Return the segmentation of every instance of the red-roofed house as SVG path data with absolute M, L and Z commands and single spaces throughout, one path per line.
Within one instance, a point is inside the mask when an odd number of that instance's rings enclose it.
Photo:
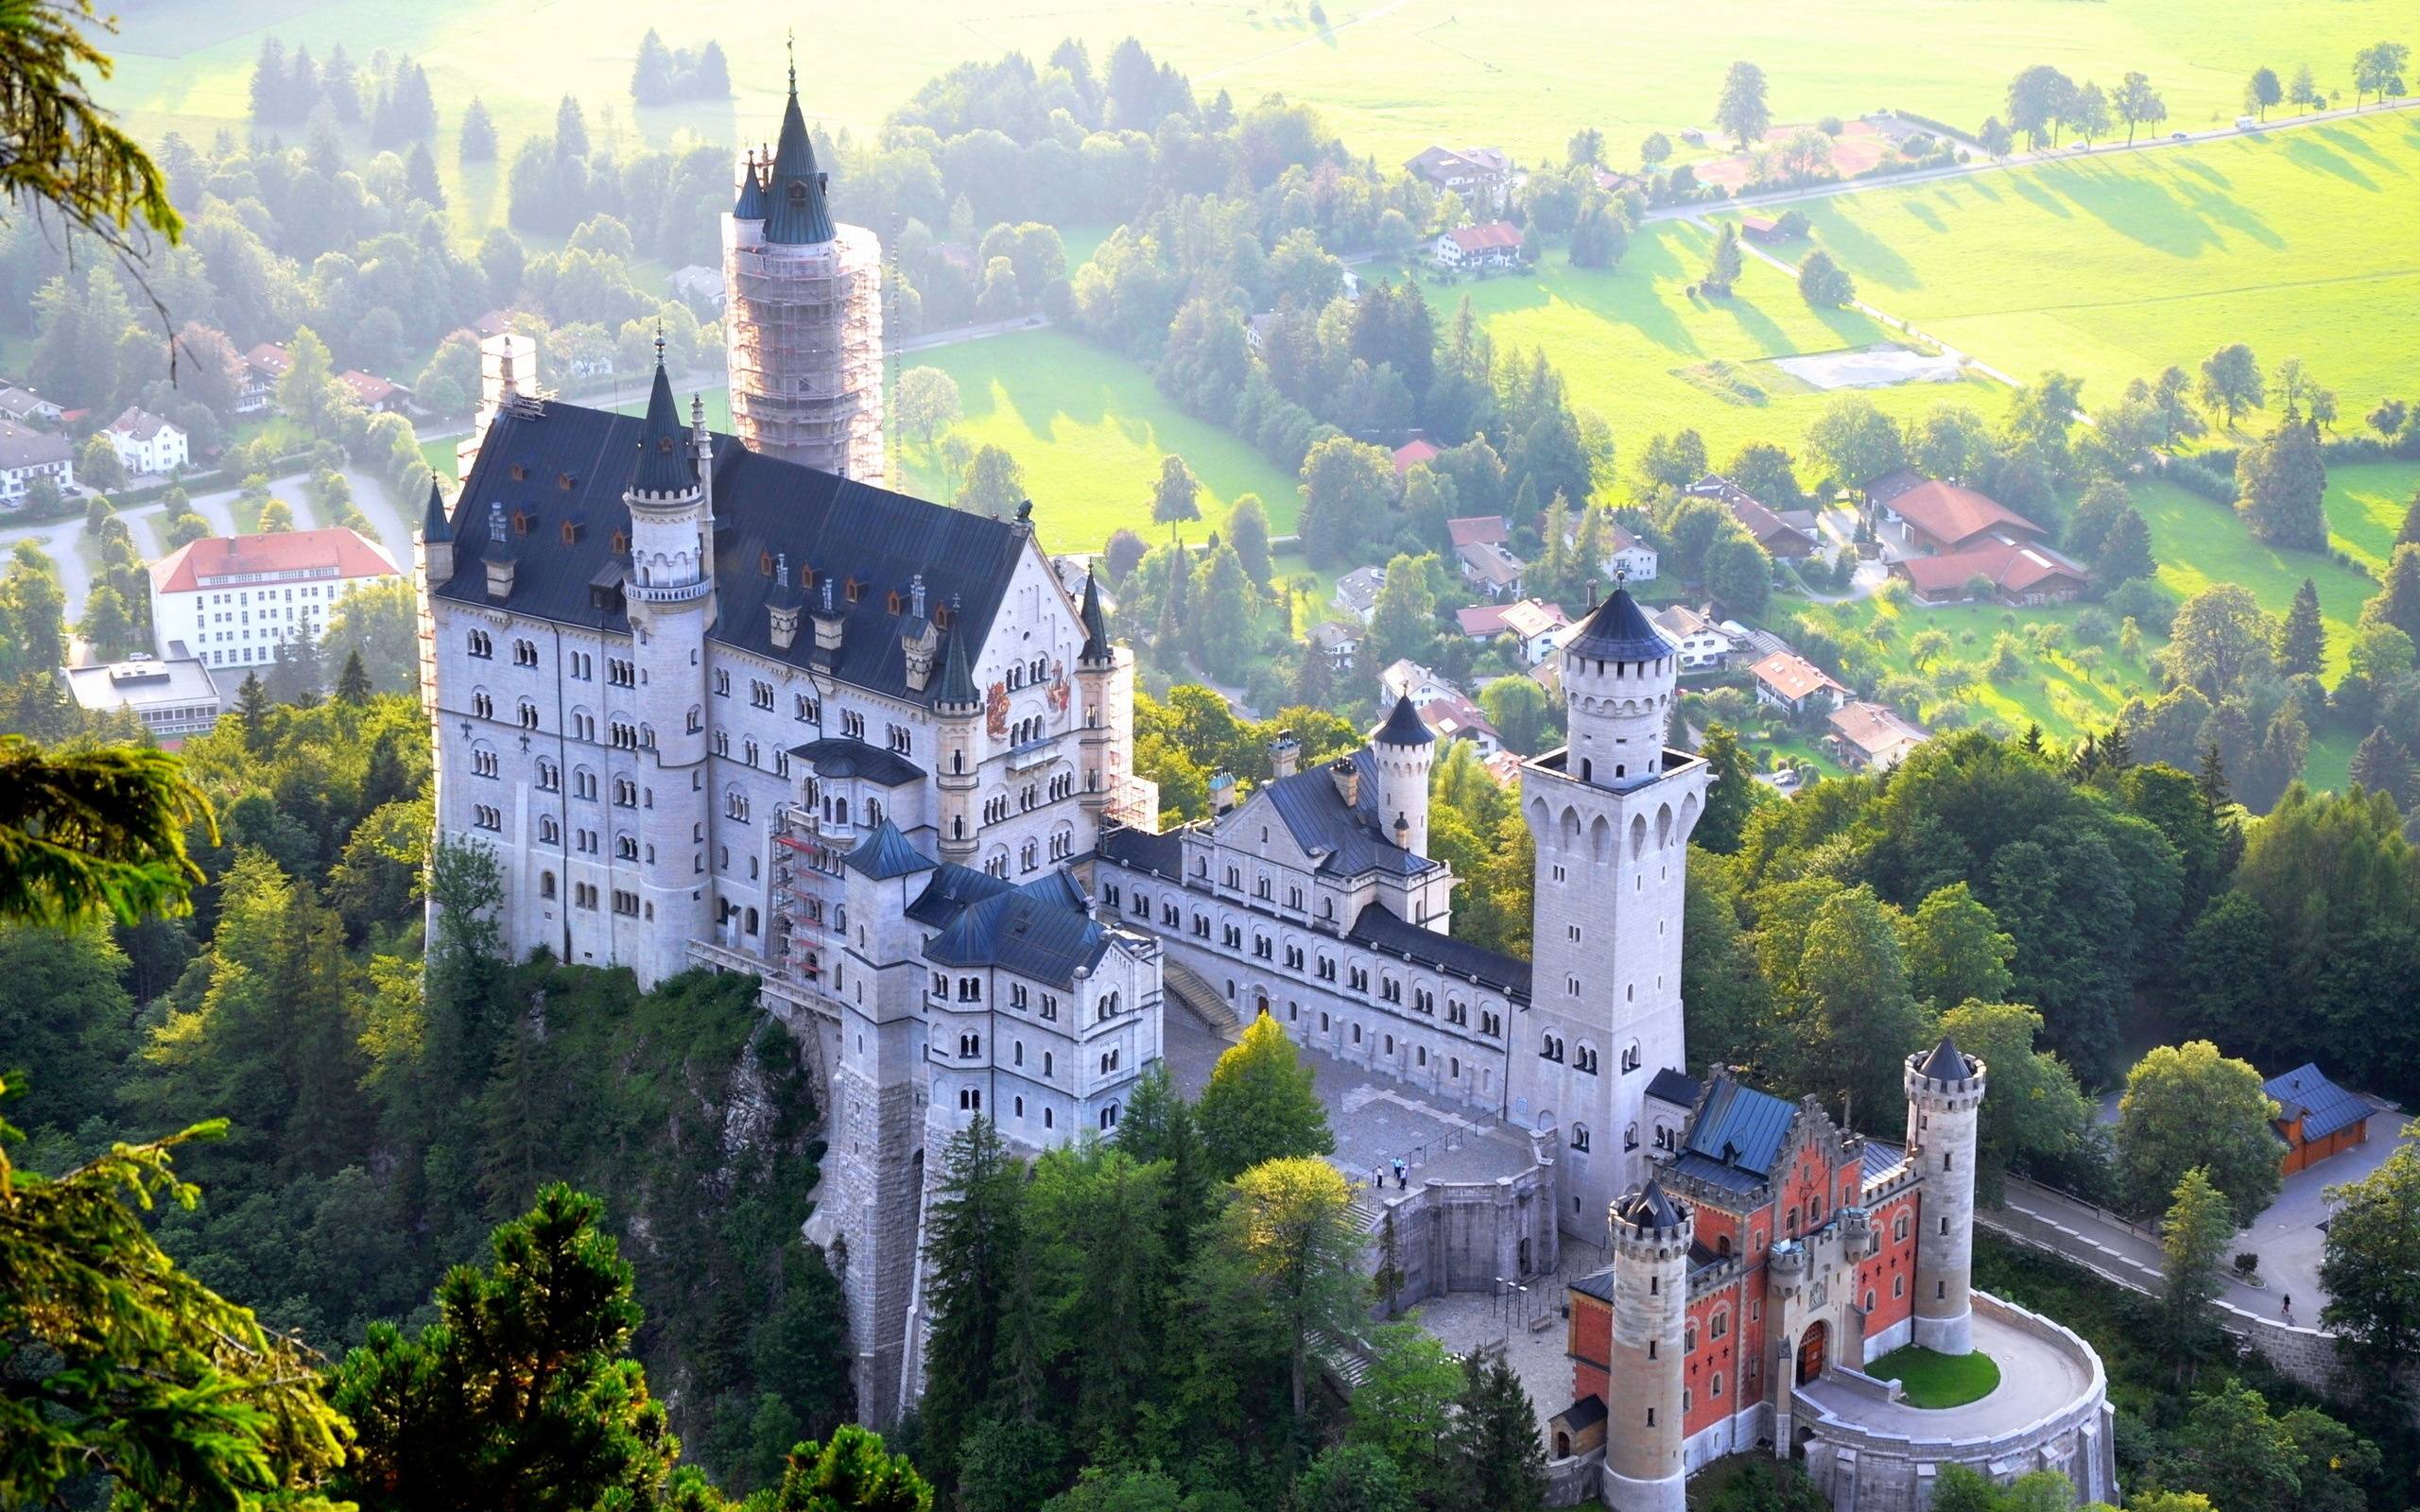
M 1394 450 L 1392 455 L 1393 468 L 1397 477 L 1405 476 L 1413 466 L 1430 462 L 1441 455 L 1441 449 L 1423 438 L 1416 438 Z
M 1510 521 L 1501 515 L 1451 518 L 1446 523 L 1451 544 L 1458 549 L 1469 545 L 1505 544 L 1510 540 Z
M 409 391 L 401 386 L 358 369 L 347 369 L 337 375 L 338 382 L 342 383 L 364 408 L 374 414 L 399 408 Z
M 1794 651 L 1775 651 L 1756 662 L 1751 670 L 1758 700 L 1795 714 L 1813 709 L 1825 712 L 1840 709 L 1849 696 L 1847 688 Z
M 1471 742 L 1484 758 L 1504 748 L 1503 737 L 1478 705 L 1459 693 L 1449 693 L 1416 706 L 1416 714 L 1439 743 L 1457 738 Z
M 1969 550 L 1994 539 L 2005 541 L 2039 541 L 2046 533 L 2031 521 L 1981 493 L 1952 483 L 1927 479 L 1889 497 L 1882 505 L 1882 526 L 1894 528 L 1910 549 L 1934 554 Z
M 1824 744 L 1833 750 L 1850 770 L 1892 770 L 1928 737 L 1927 732 L 1886 706 L 1870 702 L 1851 702 L 1825 716 L 1831 731 L 1824 737 Z
M 302 632 L 323 633 L 329 610 L 346 595 L 367 585 L 402 580 L 395 561 L 381 545 L 344 526 L 200 540 L 188 542 L 150 567 L 153 630 L 162 648 L 181 641 L 190 653 L 210 667 L 255 666 L 274 661 L 276 646 Z
M 1501 212 L 1509 200 L 1512 173 L 1510 156 L 1498 147 L 1473 146 L 1457 149 L 1433 145 L 1405 163 L 1407 170 L 1441 190 L 1458 194 L 1476 212 Z
M 1571 624 L 1562 607 L 1534 598 L 1523 598 L 1508 604 L 1477 605 L 1457 610 L 1457 622 L 1466 638 L 1486 642 L 1501 636 L 1512 638 L 1523 665 L 1536 665 L 1551 653 L 1561 633 Z
M 1433 259 L 1438 267 L 1449 270 L 1497 268 L 1512 266 L 1519 259 L 1522 241 L 1520 231 L 1507 222 L 1497 221 L 1441 232 L 1434 246 Z
M 1721 474 L 1712 473 L 1684 490 L 1690 495 L 1714 499 L 1725 506 L 1744 529 L 1772 557 L 1798 559 L 1814 555 L 1820 529 L 1811 513 L 1805 511 L 1777 512 Z
M 1909 582 L 1915 598 L 1929 605 L 1964 602 L 1986 596 L 2012 607 L 2068 602 L 2081 595 L 2090 581 L 2089 572 L 2082 564 L 2048 546 L 2031 541 L 2007 541 L 1985 536 L 1982 545 L 1940 555 L 1904 558 L 1892 563 L 1890 573 Z M 1988 585 L 1988 593 L 1978 592 L 1979 585 Z
M 281 345 L 264 342 L 243 353 L 244 376 L 235 408 L 238 413 L 254 413 L 267 409 L 273 401 L 275 384 L 292 365 L 291 354 Z

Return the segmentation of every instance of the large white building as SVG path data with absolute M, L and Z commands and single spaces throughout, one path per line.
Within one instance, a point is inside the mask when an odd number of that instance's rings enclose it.
M 186 465 L 190 459 L 187 433 L 164 419 L 136 406 L 130 406 L 103 432 L 129 475 L 141 476 L 168 473 Z
M 193 657 L 138 655 L 122 662 L 62 668 L 61 677 L 79 708 L 97 714 L 130 710 L 154 735 L 172 738 L 211 730 L 221 713 L 224 700 L 206 669 Z
M 370 585 L 397 582 L 402 574 L 384 547 L 348 527 L 335 526 L 307 530 L 199 539 L 183 545 L 149 567 L 153 635 L 163 650 L 179 644 L 213 671 L 273 663 L 278 646 L 301 636 L 324 634 L 332 609 L 347 595 Z
M 72 450 L 65 437 L 54 431 L 40 430 L 12 421 L 0 421 L 0 507 L 21 507 L 34 481 L 46 477 L 63 493 L 75 487 Z

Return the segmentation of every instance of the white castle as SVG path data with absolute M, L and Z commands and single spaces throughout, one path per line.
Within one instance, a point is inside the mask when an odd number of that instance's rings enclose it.
M 497 921 L 511 951 L 630 970 L 647 986 L 696 966 L 751 972 L 828 1080 L 829 1148 L 816 1228 L 843 1281 L 862 1416 L 889 1422 L 918 1392 L 920 1235 L 945 1142 L 979 1117 L 1026 1153 L 1112 1131 L 1136 1077 L 1162 1057 L 1165 992 L 1228 1026 L 1268 1013 L 1298 1040 L 1518 1152 L 1500 1180 L 1428 1186 L 1442 1218 L 1408 1266 L 1431 1293 L 1555 1272 L 1563 1233 L 1604 1245 L 1613 1204 L 1676 1149 L 1692 1112 L 1680 997 L 1685 862 L 1708 780 L 1701 760 L 1667 747 L 1675 655 L 1623 590 L 1595 607 L 1560 649 L 1570 743 L 1525 764 L 1520 802 L 1536 842 L 1534 961 L 1511 959 L 1450 936 L 1452 870 L 1426 853 L 1430 735 L 1404 702 L 1351 757 L 1300 771 L 1290 739 L 1271 750 L 1274 779 L 1209 821 L 1159 832 L 1156 789 L 1132 772 L 1133 659 L 1110 638 L 1095 589 L 1070 595 L 1027 519 L 986 519 L 883 490 L 878 401 L 845 404 L 847 447 L 814 465 L 708 430 L 695 400 L 684 421 L 660 360 L 643 418 L 534 399 L 527 354 L 491 374 L 458 499 L 432 493 L 417 556 L 441 838 L 490 850 L 504 880 Z M 871 242 L 829 218 L 793 92 L 769 176 L 751 159 L 723 234 L 731 278 L 747 278 L 750 248 Z M 863 313 L 843 301 L 785 305 L 789 351 L 848 351 Z

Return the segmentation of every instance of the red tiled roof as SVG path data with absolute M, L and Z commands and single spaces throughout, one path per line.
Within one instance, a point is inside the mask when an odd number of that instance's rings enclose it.
M 1490 249 L 1516 249 L 1521 244 L 1521 232 L 1508 222 L 1497 221 L 1481 225 L 1456 229 L 1445 233 L 1464 254 L 1472 254 Z
M 109 432 L 123 434 L 136 440 L 148 439 L 170 422 L 137 406 L 130 405 L 106 428 Z
M 1511 605 L 1480 604 L 1461 609 L 1456 611 L 1457 620 L 1463 635 L 1474 639 L 1491 637 L 1506 629 L 1505 617 Z
M 2038 539 L 2044 532 L 2034 523 L 1980 493 L 1951 483 L 1929 479 L 1889 499 L 1887 507 L 1926 535 L 1947 545 L 1960 546 L 1989 530 L 2003 526 Z
M 1431 461 L 1441 455 L 1441 449 L 1425 439 L 1416 438 L 1394 450 L 1392 455 L 1394 471 L 1400 475 L 1406 473 L 1412 466 Z
M 205 581 L 241 575 L 286 573 L 333 568 L 338 579 L 398 575 L 397 565 L 385 549 L 349 527 L 338 526 L 278 533 L 203 538 L 188 542 L 149 568 L 156 593 L 197 592 Z
M 1785 698 L 1795 702 L 1825 687 L 1845 694 L 1847 690 L 1821 669 L 1793 652 L 1778 651 L 1769 655 L 1755 663 L 1752 670 L 1754 677 Z
M 1927 738 L 1927 732 L 1908 721 L 1886 706 L 1868 702 L 1852 702 L 1827 714 L 1827 722 L 1839 738 L 1860 750 L 1871 761 L 1883 765 L 1895 765 L 1909 750 Z
M 1509 539 L 1509 521 L 1500 515 L 1452 518 L 1446 522 L 1451 544 L 1458 548 L 1462 546 L 1504 542 Z
M 397 386 L 387 380 L 358 369 L 349 369 L 337 375 L 339 380 L 351 389 L 357 400 L 366 405 L 374 405 L 385 402 L 397 392 Z
M 1918 593 L 1928 596 L 1959 589 L 1974 576 L 1983 576 L 2003 592 L 2023 593 L 2055 577 L 2066 577 L 2080 586 L 2089 582 L 2088 570 L 2054 549 L 2036 543 L 1993 540 L 1973 549 L 1901 559 L 1893 566 Z
M 273 376 L 281 376 L 292 366 L 291 354 L 280 344 L 264 342 L 249 350 L 244 355 L 244 360 L 250 365 Z

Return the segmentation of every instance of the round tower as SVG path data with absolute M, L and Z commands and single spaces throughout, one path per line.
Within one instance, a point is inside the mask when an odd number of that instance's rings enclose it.
M 1566 774 L 1600 787 L 1621 787 L 1659 773 L 1678 675 L 1674 647 L 1658 633 L 1625 588 L 1618 588 L 1592 610 L 1564 641 L 1560 653 L 1567 716 Z
M 1904 1080 L 1909 1104 L 1908 1154 L 1923 1179 L 1914 1268 L 1913 1343 L 1945 1354 L 1965 1354 L 1971 1351 L 1971 1302 L 1972 1232 L 1979 1108 L 1986 1091 L 1986 1066 L 1981 1059 L 1962 1054 L 1946 1036 L 1931 1050 L 1908 1057 Z
M 1688 1259 L 1693 1234 L 1693 1218 L 1686 1206 L 1673 1201 L 1651 1177 L 1647 1184 L 1612 1203 L 1609 1215 L 1614 1255 L 1614 1294 L 1608 1382 L 1604 1500 L 1615 1512 L 1685 1512 L 1686 1473 L 1684 1452 L 1685 1332 Z
M 1378 779 L 1376 806 L 1381 829 L 1402 848 L 1414 854 L 1426 857 L 1428 833 L 1429 778 L 1434 756 L 1434 738 L 1418 714 L 1409 696 L 1400 696 L 1386 721 L 1372 737 L 1371 749 Z
M 607 718 L 617 726 L 626 710 L 641 730 L 629 756 L 648 791 L 638 876 L 646 950 L 635 969 L 648 986 L 684 969 L 689 939 L 710 937 L 714 921 L 705 864 L 707 825 L 711 815 L 704 712 L 706 636 L 714 617 L 711 503 L 697 454 L 699 438 L 683 424 L 663 363 L 660 338 L 653 385 L 624 497 L 630 517 L 630 568 L 624 591 L 631 627 L 636 686 L 608 702 Z

